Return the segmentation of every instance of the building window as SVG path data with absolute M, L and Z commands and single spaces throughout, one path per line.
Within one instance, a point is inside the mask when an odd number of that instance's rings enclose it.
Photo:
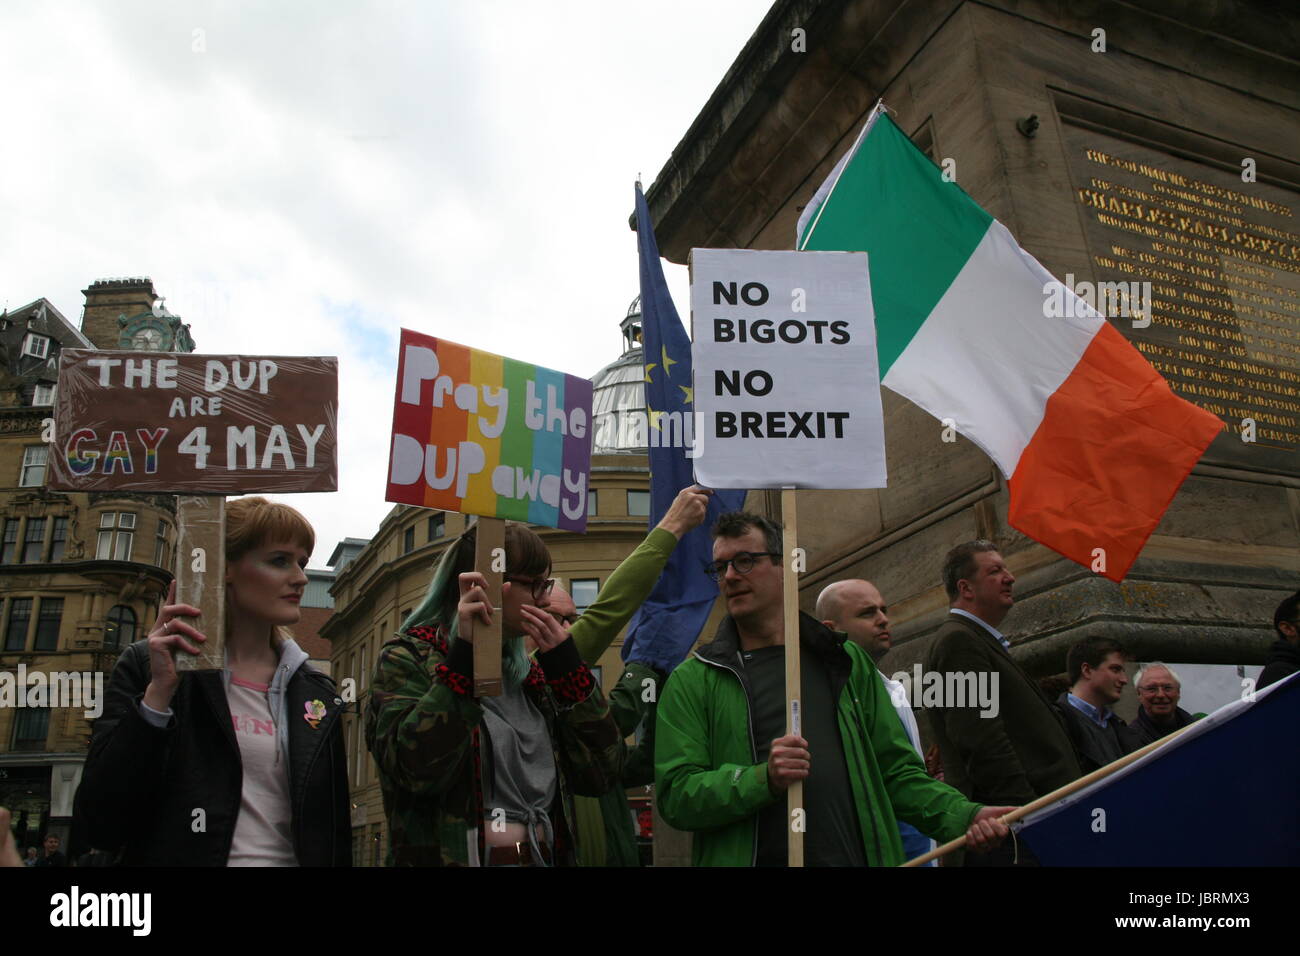
M 96 555 L 97 560 L 131 560 L 131 555 L 136 517 L 135 513 L 121 513 L 105 512 L 101 516 Z
M 33 398 L 33 406 L 49 406 L 54 404 L 55 396 L 55 386 L 46 384 L 36 384 Z
M 7 519 L 4 525 L 2 550 L 0 550 L 0 564 L 8 564 L 13 563 L 16 557 L 19 519 Z
M 38 487 L 44 484 L 44 475 L 48 450 L 47 445 L 25 446 L 20 483 L 20 487 Z
M 15 598 L 10 601 L 9 612 L 6 624 L 5 639 L 4 647 L 6 651 L 25 651 L 27 634 L 31 615 L 33 599 L 29 598 Z
M 64 598 L 41 598 L 36 630 L 35 645 L 35 651 L 53 651 L 58 649 L 58 641 L 64 604 Z
M 53 562 L 60 561 L 64 558 L 67 537 L 68 517 L 55 517 L 53 521 L 49 560 Z
M 588 508 L 587 513 L 588 517 L 594 516 L 598 514 L 597 508 L 598 494 L 596 490 L 590 490 L 588 493 Z
M 135 641 L 136 615 L 130 607 L 122 605 L 112 607 L 108 615 L 105 628 L 105 646 L 111 648 L 118 649 L 129 645 Z
M 169 527 L 167 523 L 160 520 L 157 527 L 154 564 L 161 568 L 166 568 L 169 550 Z
M 629 490 L 627 494 L 627 512 L 629 516 L 635 516 L 648 517 L 650 513 L 650 495 L 649 491 Z
M 409 527 L 404 531 L 403 538 L 403 554 L 411 552 L 414 548 L 414 527 Z
M 24 545 L 21 559 L 23 563 L 40 563 L 44 546 L 46 518 L 27 518 L 24 540 Z
M 570 594 L 579 613 L 583 612 L 595 602 L 599 589 L 600 583 L 599 579 L 575 579 L 571 580 Z
M 428 518 L 427 526 L 428 540 L 431 543 L 440 538 L 445 534 L 445 514 L 439 513 Z
M 49 726 L 49 708 L 33 708 L 25 707 L 17 710 L 14 722 L 14 729 L 11 749 L 15 752 L 45 752 Z
M 28 333 L 23 343 L 22 354 L 24 355 L 42 359 L 47 357 L 49 348 L 50 339 L 45 336 L 39 335 L 35 333 Z

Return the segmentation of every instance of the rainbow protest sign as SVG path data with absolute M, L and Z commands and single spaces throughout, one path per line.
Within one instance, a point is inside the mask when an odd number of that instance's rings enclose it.
M 592 386 L 588 380 L 403 329 L 401 335 L 386 501 L 526 522 L 578 532 L 585 532 L 591 449 Z

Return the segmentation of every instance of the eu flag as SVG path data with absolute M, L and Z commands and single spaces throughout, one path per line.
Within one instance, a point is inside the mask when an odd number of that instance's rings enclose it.
M 1300 674 L 1223 706 L 1187 728 L 1177 738 L 1095 783 L 1025 817 L 1018 832 L 1044 866 L 1138 866 L 1142 867 L 1255 866 L 1294 867 L 1300 864 L 1300 812 L 1296 809 L 1300 787 L 1300 750 L 1294 742 L 1295 727 L 1300 726 Z
M 659 522 L 680 490 L 693 483 L 692 467 L 687 455 L 694 432 L 691 366 L 691 344 L 668 292 L 645 198 L 638 182 L 635 192 L 639 261 L 651 491 L 650 528 Z M 703 627 L 719 591 L 703 570 L 712 557 L 712 541 L 709 530 L 720 514 L 743 507 L 745 490 L 717 491 L 711 498 L 707 520 L 680 541 L 650 596 L 631 620 L 621 656 L 626 660 L 638 660 L 668 672 L 687 655 Z

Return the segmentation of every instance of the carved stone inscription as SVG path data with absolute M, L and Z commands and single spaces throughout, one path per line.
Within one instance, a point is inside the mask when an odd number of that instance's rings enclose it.
M 1223 418 L 1230 431 L 1215 442 L 1212 457 L 1295 474 L 1300 450 L 1300 225 L 1295 214 L 1300 198 L 1287 191 L 1117 139 L 1067 126 L 1065 131 L 1076 204 L 1083 220 L 1093 274 L 1096 282 L 1151 282 L 1149 315 L 1113 320 L 1179 395 Z

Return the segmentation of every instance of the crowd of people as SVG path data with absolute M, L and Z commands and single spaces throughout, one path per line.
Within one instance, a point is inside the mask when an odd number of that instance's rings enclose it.
M 625 790 L 653 782 L 662 818 L 691 835 L 694 864 L 785 866 L 791 827 L 802 832 L 806 865 L 895 865 L 963 836 L 966 866 L 1035 865 L 1033 854 L 1009 836 L 1004 815 L 1192 723 L 1197 717 L 1180 707 L 1181 681 L 1172 666 L 1154 661 L 1137 672 L 1138 716 L 1128 725 L 1112 711 L 1128 681 L 1129 651 L 1113 638 L 1088 638 L 1068 649 L 1065 688 L 1054 698 L 1017 663 L 999 626 L 1014 604 L 1014 579 L 993 542 L 976 540 L 951 549 L 940 570 L 950 612 L 927 648 L 924 669 L 994 687 L 997 701 L 946 698 L 924 705 L 933 744 L 927 752 L 905 688 L 876 667 L 893 646 L 885 597 L 869 580 L 837 580 L 818 596 L 815 615 L 799 614 L 798 635 L 785 634 L 783 532 L 767 518 L 744 512 L 724 514 L 713 528 L 713 560 L 705 570 L 718 584 L 727 612 L 715 634 L 668 674 L 653 637 L 640 641 L 607 698 L 590 669 L 649 595 L 679 540 L 704 521 L 710 492 L 693 486 L 682 491 L 659 524 L 609 578 L 595 603 L 582 614 L 553 580 L 546 542 L 525 525 L 507 522 L 500 608 L 489 602 L 485 576 L 474 567 L 475 526 L 445 550 L 424 599 L 380 652 L 365 709 L 365 742 L 377 764 L 389 827 L 389 865 L 637 865 L 636 841 Z M 79 863 L 135 865 L 348 865 L 350 858 L 347 765 L 340 717 L 345 703 L 284 629 L 296 621 L 315 533 L 297 510 L 250 496 L 230 502 L 227 512 L 225 668 L 215 672 L 177 669 L 176 652 L 196 653 L 208 637 L 190 623 L 199 612 L 169 594 L 148 637 L 126 649 L 116 665 L 75 799 L 74 838 L 87 852 Z M 1258 683 L 1261 689 L 1300 670 L 1299 591 L 1278 606 L 1273 623 L 1278 639 Z M 502 694 L 476 698 L 473 677 L 475 631 L 500 617 Z M 5 809 L 0 808 L 0 860 L 9 865 L 67 866 L 57 835 L 20 858 Z M 802 679 L 799 734 L 786 731 L 785 645 L 797 639 Z M 788 813 L 787 790 L 802 785 L 802 806 Z

